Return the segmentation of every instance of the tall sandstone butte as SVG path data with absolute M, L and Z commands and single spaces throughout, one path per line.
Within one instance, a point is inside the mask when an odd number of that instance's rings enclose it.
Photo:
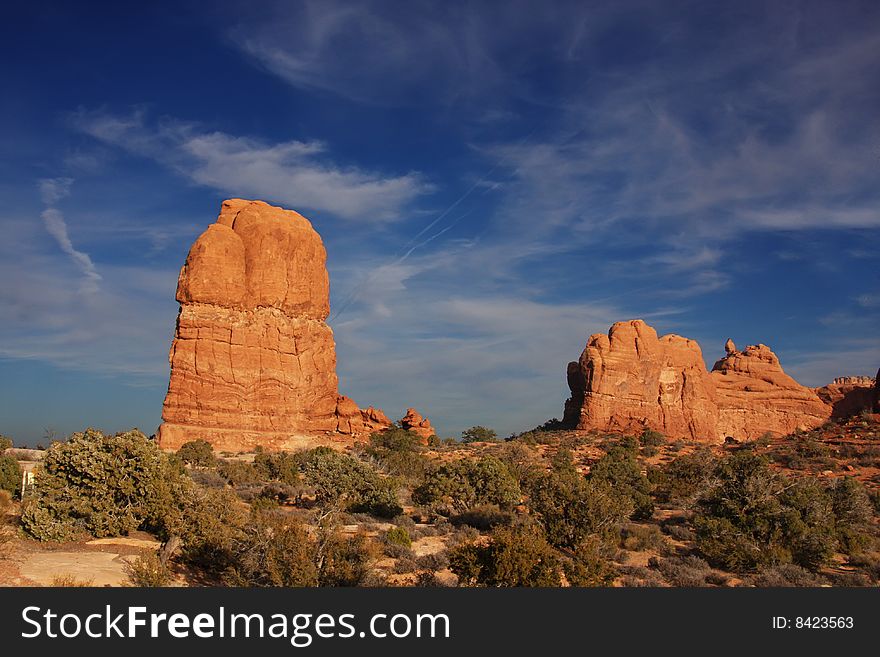
M 648 427 L 672 437 L 718 443 L 728 435 L 741 440 L 752 440 L 767 432 L 786 434 L 798 428 L 810 428 L 820 425 L 831 416 L 831 406 L 823 402 L 812 389 L 802 386 L 784 373 L 775 354 L 765 345 L 748 346 L 740 353 L 731 339 L 725 343 L 726 354 L 708 373 L 697 342 L 675 335 L 657 336 L 656 331 L 641 320 L 614 323 L 608 334 L 591 335 L 579 361 L 568 364 L 568 381 L 572 396 L 566 401 L 564 420 L 567 425 L 581 430 L 593 429 L 634 433 Z
M 568 382 L 572 394 L 565 407 L 564 423 L 577 428 L 639 433 L 646 426 L 670 436 L 716 442 L 718 413 L 713 386 L 705 367 L 700 347 L 696 342 L 677 335 L 668 335 L 658 338 L 656 331 L 641 320 L 614 323 L 608 334 L 591 335 L 579 361 L 568 364 Z
M 240 452 L 259 446 L 277 449 L 327 442 L 391 425 L 387 417 L 377 409 L 360 410 L 351 399 L 338 395 L 334 335 L 325 321 L 329 313 L 329 282 L 324 245 L 309 221 L 303 215 L 258 201 L 234 199 L 224 201 L 218 218 L 193 244 L 178 279 L 177 298 L 181 305 L 170 355 L 171 375 L 158 437 L 161 448 L 176 449 L 187 440 L 205 439 L 218 450 Z

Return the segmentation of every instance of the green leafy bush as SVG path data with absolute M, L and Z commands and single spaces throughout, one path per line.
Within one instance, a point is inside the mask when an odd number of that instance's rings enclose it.
M 617 493 L 630 498 L 633 506 L 632 519 L 645 519 L 650 518 L 654 510 L 653 500 L 651 496 L 652 485 L 643 472 L 637 459 L 635 451 L 625 446 L 614 446 L 598 461 L 590 468 L 589 479 L 595 482 L 605 482 Z
M 621 523 L 632 514 L 633 504 L 630 496 L 618 494 L 604 479 L 587 480 L 576 472 L 571 464 L 564 461 L 554 463 L 554 468 L 549 472 L 533 478 L 528 490 L 531 508 L 542 525 L 551 544 L 561 548 L 574 549 L 592 535 L 607 538 L 616 534 Z
M 395 481 L 381 477 L 374 469 L 352 457 L 325 447 L 318 447 L 300 454 L 300 468 L 306 484 L 312 487 L 319 502 L 340 504 L 349 511 L 371 513 L 381 517 L 392 518 L 400 514 L 402 510 L 397 498 Z
M 123 535 L 140 528 L 161 531 L 175 507 L 184 479 L 152 441 L 136 430 L 109 436 L 92 429 L 74 435 L 66 442 L 53 443 L 37 473 L 31 495 L 27 497 L 22 516 L 22 526 L 29 534 L 41 540 L 68 540 L 83 532 L 98 537 Z
M 654 469 L 648 474 L 654 486 L 653 495 L 662 502 L 671 502 L 681 504 L 687 509 L 713 485 L 714 474 L 717 466 L 717 460 L 708 449 L 700 449 L 690 454 L 679 456 L 663 468 Z
M 408 531 L 404 528 L 395 526 L 387 530 L 384 537 L 385 542 L 391 544 L 400 545 L 408 548 L 412 545 L 412 541 Z
M 752 570 L 756 567 L 792 563 L 814 570 L 829 560 L 836 547 L 834 516 L 831 499 L 820 484 L 813 478 L 791 479 L 773 471 L 765 458 L 746 451 L 734 455 L 722 461 L 716 470 L 718 484 L 699 501 L 694 522 L 698 547 L 710 560 L 734 571 Z
M 177 457 L 184 463 L 199 467 L 211 467 L 215 465 L 216 461 L 212 445 L 205 440 L 199 439 L 200 440 L 189 441 L 180 446 L 177 452 Z
M 13 495 L 19 494 L 22 480 L 22 470 L 17 460 L 12 455 L 0 455 L 0 490 L 4 490 Z
M 561 562 L 539 528 L 530 525 L 496 529 L 487 544 L 469 543 L 451 549 L 449 553 L 449 569 L 458 576 L 460 585 L 465 586 L 510 587 L 560 586 Z
M 218 577 L 235 562 L 235 543 L 241 541 L 244 528 L 248 521 L 247 507 L 229 489 L 206 489 L 194 486 L 184 489 L 182 497 L 182 510 L 175 523 L 169 528 L 169 532 L 178 536 L 182 540 L 181 558 L 184 562 Z
M 833 482 L 828 491 L 830 496 L 835 525 L 836 534 L 840 548 L 846 553 L 852 555 L 864 550 L 871 544 L 870 525 L 871 519 L 874 513 L 872 502 L 864 486 L 857 480 L 851 477 L 843 477 Z
M 316 586 L 318 582 L 318 569 L 313 559 L 315 546 L 301 522 L 278 513 L 267 512 L 259 514 L 232 540 L 231 564 L 223 571 L 223 579 L 226 584 L 237 586 L 264 587 L 297 587 Z
M 395 426 L 385 431 L 371 434 L 370 443 L 364 452 L 370 457 L 376 459 L 383 469 L 390 474 L 404 478 L 410 481 L 416 481 L 423 476 L 428 466 L 428 462 L 423 453 L 424 449 L 419 436 L 412 432 Z
M 326 530 L 321 533 L 316 550 L 318 574 L 318 585 L 328 587 L 350 587 L 364 585 L 368 580 L 371 565 L 375 558 L 375 549 L 363 534 L 357 534 L 353 536 L 345 536 L 336 531 Z
M 13 447 L 13 443 L 12 439 L 2 435 L 0 435 L 0 452 Z
M 497 438 L 497 434 L 494 430 L 481 426 L 474 426 L 462 432 L 461 437 L 461 443 L 486 442 L 494 442 Z
M 609 586 L 613 581 L 616 573 L 608 560 L 602 553 L 602 543 L 594 538 L 590 538 L 579 544 L 570 557 L 563 559 L 563 570 L 570 587 L 594 587 Z
M 640 435 L 639 438 L 639 442 L 642 447 L 658 447 L 666 443 L 666 438 L 664 434 L 646 427 Z
M 287 452 L 261 452 L 255 455 L 253 466 L 261 480 L 276 481 L 289 485 L 298 485 L 301 479 L 299 472 L 300 460 L 297 455 Z
M 219 474 L 230 484 L 235 486 L 259 483 L 263 480 L 262 473 L 250 463 L 238 460 L 224 460 L 220 462 L 218 470 Z
M 427 474 L 423 483 L 412 492 L 413 501 L 419 504 L 431 507 L 446 515 L 457 512 L 462 514 L 478 505 L 494 504 L 503 509 L 510 508 L 520 501 L 521 494 L 519 485 L 505 466 L 499 459 L 490 456 L 478 459 L 464 459 L 447 464 Z

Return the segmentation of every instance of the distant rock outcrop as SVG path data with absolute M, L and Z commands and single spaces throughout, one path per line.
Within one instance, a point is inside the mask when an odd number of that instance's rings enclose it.
M 425 441 L 432 436 L 437 435 L 428 418 L 425 418 L 413 408 L 408 408 L 404 417 L 400 419 L 399 423 L 402 428 L 418 435 Z
M 832 407 L 832 417 L 837 418 L 849 417 L 865 410 L 872 411 L 876 403 L 877 391 L 877 384 L 874 378 L 863 376 L 836 377 L 831 384 L 815 389 L 816 393 L 822 401 Z
M 708 373 L 699 346 L 695 341 L 675 335 L 657 336 L 656 331 L 641 320 L 614 323 L 608 334 L 591 335 L 579 361 L 568 364 L 568 382 L 572 394 L 565 406 L 564 423 L 573 428 L 636 433 L 647 427 L 662 432 L 672 438 L 719 442 L 729 436 L 741 440 L 752 440 L 766 433 L 785 434 L 799 428 L 812 428 L 825 422 L 831 416 L 831 407 L 812 390 L 799 384 L 784 372 L 775 354 L 766 345 L 751 345 L 740 352 L 729 338 L 724 346 L 726 354 Z
M 171 375 L 158 437 L 161 448 L 175 449 L 188 440 L 205 439 L 218 450 L 240 452 L 259 446 L 277 449 L 310 444 L 316 436 L 352 435 L 390 426 L 388 419 L 376 409 L 360 410 L 349 398 L 338 395 L 334 335 L 325 321 L 329 311 L 329 283 L 323 242 L 308 220 L 300 214 L 258 201 L 234 199 L 223 202 L 219 217 L 194 243 L 179 276 L 177 298 L 181 305 L 170 355 Z
M 776 355 L 765 344 L 746 346 L 742 352 L 734 350 L 715 363 L 710 375 L 715 385 L 718 408 L 718 432 L 721 437 L 731 436 L 738 439 L 752 440 L 766 433 L 787 434 L 799 428 L 807 429 L 822 425 L 830 416 L 831 410 L 817 395 L 813 390 L 801 385 L 784 372 Z
M 579 429 L 597 428 L 603 430 L 637 433 L 647 426 L 671 436 L 714 442 L 719 438 L 716 433 L 717 413 L 713 387 L 703 361 L 699 345 L 694 341 L 675 335 L 657 336 L 656 331 L 641 320 L 614 323 L 608 334 L 596 334 L 591 336 L 578 362 L 571 362 L 568 367 L 568 381 L 572 394 L 565 407 L 564 423 Z

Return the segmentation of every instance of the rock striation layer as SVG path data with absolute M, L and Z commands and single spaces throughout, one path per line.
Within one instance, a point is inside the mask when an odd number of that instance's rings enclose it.
M 675 335 L 657 336 L 656 331 L 641 320 L 614 323 L 608 334 L 591 335 L 579 360 L 568 364 L 568 384 L 572 394 L 565 404 L 564 423 L 576 429 L 637 433 L 645 428 L 658 430 L 671 438 L 718 442 L 729 436 L 741 440 L 752 440 L 766 433 L 787 434 L 799 428 L 810 428 L 820 425 L 831 416 L 832 408 L 811 389 L 801 385 L 783 371 L 776 355 L 766 345 L 751 345 L 740 351 L 729 338 L 724 345 L 726 355 L 707 372 L 699 345 L 695 341 Z
M 218 450 L 240 452 L 259 446 L 276 449 L 313 444 L 315 437 L 337 438 L 391 426 L 384 414 L 374 409 L 360 410 L 352 400 L 338 394 L 333 332 L 325 322 L 329 312 L 329 284 L 324 246 L 317 232 L 303 215 L 258 201 L 224 200 L 217 222 L 209 226 L 193 244 L 178 279 L 177 298 L 181 305 L 170 355 L 171 375 L 158 437 L 161 448 L 175 449 L 188 440 L 205 439 Z

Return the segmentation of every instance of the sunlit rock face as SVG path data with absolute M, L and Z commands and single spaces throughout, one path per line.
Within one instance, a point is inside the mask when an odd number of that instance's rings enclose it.
M 572 396 L 566 401 L 564 422 L 575 429 L 637 433 L 646 428 L 659 431 L 671 438 L 717 443 L 729 436 L 739 440 L 752 440 L 768 433 L 783 434 L 820 425 L 830 417 L 832 410 L 812 389 L 802 386 L 784 372 L 775 354 L 766 345 L 751 345 L 740 352 L 729 338 L 724 346 L 726 355 L 714 364 L 711 372 L 706 370 L 700 347 L 695 341 L 675 335 L 657 336 L 656 331 L 641 320 L 614 323 L 608 334 L 591 335 L 579 360 L 568 365 L 568 381 Z
M 205 439 L 218 450 L 240 452 L 260 446 L 275 450 L 329 442 L 390 425 L 383 413 L 372 408 L 362 411 L 349 399 L 338 395 L 334 335 L 325 321 L 329 313 L 329 283 L 323 242 L 308 220 L 300 214 L 258 201 L 234 199 L 223 202 L 219 217 L 193 244 L 178 279 L 177 298 L 181 305 L 170 355 L 171 375 L 158 437 L 161 448 L 175 449 L 188 440 Z

